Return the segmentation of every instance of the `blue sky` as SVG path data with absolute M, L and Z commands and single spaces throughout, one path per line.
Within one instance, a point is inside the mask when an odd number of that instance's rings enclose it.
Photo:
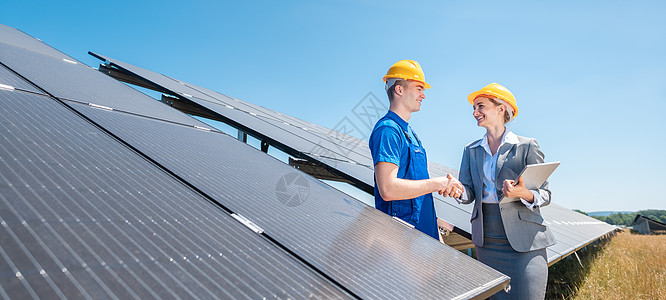
M 517 134 L 537 138 L 548 160 L 563 162 L 550 179 L 554 202 L 584 211 L 666 209 L 664 190 L 666 160 L 664 156 L 666 119 L 666 1 L 512 1 L 408 2 L 386 1 L 248 1 L 244 2 L 202 1 L 30 1 L 4 0 L 0 14 L 0 23 L 20 29 L 93 67 L 100 62 L 86 54 L 89 50 L 202 86 L 331 128 L 337 125 L 369 92 L 387 102 L 381 79 L 390 65 L 400 59 L 415 59 L 421 64 L 431 87 L 420 111 L 409 121 L 424 143 L 430 160 L 458 169 L 464 145 L 484 135 L 484 129 L 476 127 L 466 95 L 496 81 L 508 87 L 516 97 L 521 114 L 508 127 Z M 358 137 L 368 136 L 369 132 L 357 132 Z

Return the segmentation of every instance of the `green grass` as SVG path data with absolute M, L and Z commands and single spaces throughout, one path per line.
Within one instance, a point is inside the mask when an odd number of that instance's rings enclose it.
M 579 250 L 582 266 L 575 257 L 570 258 L 560 261 L 549 268 L 549 280 L 547 290 L 546 299 L 666 299 L 666 235 L 640 235 L 625 231 L 618 234 L 605 244 L 589 246 L 583 250 Z

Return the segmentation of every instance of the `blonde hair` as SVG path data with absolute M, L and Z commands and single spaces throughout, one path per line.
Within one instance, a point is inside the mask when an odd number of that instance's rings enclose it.
M 504 105 L 505 108 L 503 122 L 504 120 L 504 124 L 511 122 L 513 119 L 513 113 L 514 115 L 513 108 L 509 109 L 509 105 L 507 103 L 500 99 L 494 99 L 489 97 L 485 97 L 487 98 L 494 104 L 497 106 Z

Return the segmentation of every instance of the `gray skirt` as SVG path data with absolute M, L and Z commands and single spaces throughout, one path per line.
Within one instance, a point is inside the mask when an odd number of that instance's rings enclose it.
M 511 277 L 509 292 L 503 290 L 492 296 L 491 299 L 544 299 L 546 290 L 548 271 L 546 248 L 527 252 L 517 252 L 510 245 L 505 232 L 498 204 L 491 204 L 483 203 L 483 228 L 484 236 L 483 247 L 477 247 L 476 250 L 478 260 L 491 267 Z

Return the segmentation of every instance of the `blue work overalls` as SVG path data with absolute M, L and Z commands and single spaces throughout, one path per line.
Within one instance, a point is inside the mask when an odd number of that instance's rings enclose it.
M 399 218 L 415 226 L 416 229 L 438 240 L 439 238 L 432 194 L 430 193 L 411 199 L 404 200 L 384 201 L 377 208 L 392 216 Z M 403 179 L 418 180 L 425 179 L 429 179 L 429 175 L 427 165 L 427 158 L 426 153 L 416 133 L 412 130 L 413 135 L 417 139 L 415 144 L 403 128 L 403 133 L 409 145 L 408 160 L 408 164 Z

